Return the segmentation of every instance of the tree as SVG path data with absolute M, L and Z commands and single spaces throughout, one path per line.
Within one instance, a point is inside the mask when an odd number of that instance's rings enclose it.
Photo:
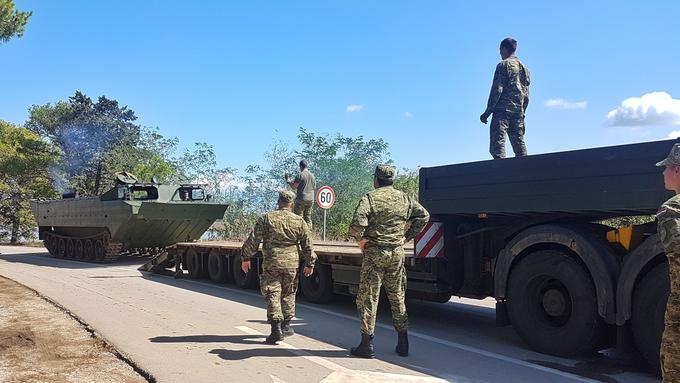
M 58 158 L 58 153 L 50 144 L 44 141 L 36 134 L 24 128 L 18 127 L 0 120 L 0 236 L 5 237 L 9 235 L 11 244 L 17 243 L 20 237 L 28 238 L 32 236 L 32 232 L 35 222 L 30 211 L 29 200 L 33 198 L 49 198 L 54 197 L 55 193 L 50 175 L 50 169 L 56 162 Z
M 5 43 L 15 37 L 22 37 L 29 18 L 32 14 L 32 12 L 27 12 L 17 11 L 13 0 L 0 0 L 0 42 Z
M 411 169 L 403 168 L 401 171 L 397 172 L 393 185 L 395 188 L 404 192 L 410 196 L 416 199 L 418 198 L 419 186 L 419 173 L 417 169 Z
M 300 159 L 307 159 L 311 171 L 316 175 L 317 187 L 328 185 L 334 188 L 337 198 L 334 207 L 329 211 L 327 223 L 327 234 L 332 238 L 345 239 L 355 208 L 361 196 L 372 189 L 373 173 L 376 165 L 390 162 L 387 142 L 382 139 L 366 139 L 362 136 L 356 137 L 349 137 L 339 134 L 332 137 L 316 134 L 300 128 L 298 138 L 301 148 L 293 151 L 280 141 L 276 141 L 265 155 L 269 167 L 250 166 L 246 169 L 245 186 L 242 193 L 252 212 L 263 213 L 273 208 L 275 204 L 276 191 L 287 187 L 282 176 L 286 173 L 294 173 L 298 171 L 298 163 Z M 317 207 L 313 214 L 314 227 L 317 232 L 321 231 L 323 211 Z
M 67 102 L 60 101 L 53 105 L 49 103 L 41 106 L 33 105 L 29 110 L 29 119 L 25 126 L 54 144 L 61 150 L 63 161 L 63 172 L 68 183 L 84 195 L 98 195 L 102 190 L 102 181 L 113 182 L 104 171 L 104 159 L 108 151 L 118 146 L 134 147 L 140 139 L 140 127 L 132 123 L 137 118 L 134 112 L 125 106 L 121 107 L 117 101 L 100 95 L 96 103 L 80 91 L 76 92 Z

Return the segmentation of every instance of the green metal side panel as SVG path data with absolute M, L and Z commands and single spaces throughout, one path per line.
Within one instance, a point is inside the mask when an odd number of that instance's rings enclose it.
M 676 140 L 652 142 L 555 153 L 425 168 L 420 169 L 420 202 L 433 214 L 475 215 L 481 213 L 518 215 L 544 213 L 591 214 L 595 215 L 650 214 L 656 211 L 659 205 L 671 195 L 664 187 L 661 173 L 663 169 L 656 167 L 655 163 L 665 158 Z

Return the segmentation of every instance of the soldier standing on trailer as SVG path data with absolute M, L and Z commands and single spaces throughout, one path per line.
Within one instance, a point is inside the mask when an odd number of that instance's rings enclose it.
M 663 204 L 657 214 L 658 233 L 669 264 L 670 292 L 667 304 L 665 318 L 665 325 L 660 352 L 661 368 L 664 383 L 675 383 L 680 382 L 680 144 L 676 143 L 667 158 L 655 165 L 666 167 L 663 173 L 665 188 L 677 194 Z
M 506 131 L 511 143 L 515 156 L 527 156 L 527 150 L 524 140 L 525 126 L 524 120 L 527 107 L 529 103 L 529 95 L 530 75 L 528 70 L 514 54 L 517 46 L 517 41 L 509 37 L 501 42 L 499 50 L 502 60 L 497 66 L 495 72 L 486 110 L 480 117 L 481 122 L 486 124 L 490 115 L 493 114 L 490 127 L 490 153 L 494 159 L 505 158 L 505 139 Z
M 361 342 L 359 346 L 351 349 L 351 354 L 359 357 L 374 358 L 373 340 L 378 302 L 381 285 L 385 288 L 391 307 L 393 323 L 398 335 L 396 351 L 400 356 L 407 356 L 409 347 L 407 334 L 408 320 L 405 304 L 406 276 L 403 244 L 414 239 L 426 225 L 429 219 L 429 214 L 415 199 L 392 187 L 395 171 L 394 167 L 387 165 L 378 165 L 375 170 L 373 184 L 375 189 L 364 196 L 358 204 L 350 227 L 349 235 L 356 239 L 363 253 L 363 258 L 358 293 L 356 299 L 357 307 L 361 323 Z M 409 228 L 405 229 L 408 222 Z
M 298 251 L 298 245 L 305 263 L 303 272 L 306 278 L 312 274 L 316 256 L 313 251 L 309 227 L 301 217 L 291 212 L 291 206 L 296 195 L 290 191 L 281 191 L 278 198 L 278 210 L 266 214 L 258 219 L 253 231 L 242 246 L 242 269 L 246 274 L 251 268 L 251 257 L 256 254 L 262 241 L 262 260 L 263 264 L 260 282 L 261 292 L 267 304 L 267 319 L 271 326 L 271 333 L 266 339 L 266 343 L 275 344 L 286 336 L 294 335 L 294 331 L 290 326 L 290 321 L 295 315 L 295 295 L 297 290 L 299 277 L 298 272 L 300 261 Z
M 303 217 L 310 229 L 312 228 L 312 210 L 314 202 L 316 183 L 314 174 L 308 170 L 308 164 L 306 160 L 300 160 L 299 165 L 300 171 L 294 180 L 290 180 L 288 174 L 285 175 L 286 181 L 290 187 L 296 190 L 296 196 L 293 209 L 294 213 Z

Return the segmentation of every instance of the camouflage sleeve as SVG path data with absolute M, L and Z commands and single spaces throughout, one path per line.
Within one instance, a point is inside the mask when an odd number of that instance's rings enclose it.
M 527 108 L 529 104 L 530 85 L 531 83 L 530 74 L 529 70 L 525 67 L 523 65 L 523 69 L 525 73 L 526 86 L 526 90 L 524 96 L 523 108 L 523 112 L 526 113 Z
M 680 255 L 680 206 L 676 205 L 664 204 L 657 214 L 657 221 L 660 239 L 663 247 L 666 254 Z
M 313 249 L 313 246 L 311 238 L 311 232 L 306 222 L 302 220 L 302 228 L 300 237 L 299 242 L 302 254 L 305 264 L 305 266 L 314 267 L 317 257 Z
M 368 216 L 370 212 L 370 204 L 367 196 L 364 196 L 358 204 L 353 217 L 349 230 L 349 236 L 353 238 L 357 241 L 362 240 L 365 230 L 368 225 Z
M 247 239 L 242 246 L 241 251 L 241 258 L 242 262 L 249 261 L 252 256 L 257 253 L 258 249 L 263 238 L 265 222 L 265 217 L 260 217 L 256 223 L 253 230 Z
M 409 197 L 409 201 L 411 205 L 411 213 L 409 218 L 410 226 L 404 235 L 406 243 L 412 240 L 421 232 L 428 222 L 430 216 L 427 210 L 417 201 Z
M 504 63 L 502 62 L 497 65 L 497 66 L 495 71 L 486 111 L 488 112 L 492 112 L 499 100 L 503 91 L 504 83 L 504 78 L 503 73 L 504 69 Z

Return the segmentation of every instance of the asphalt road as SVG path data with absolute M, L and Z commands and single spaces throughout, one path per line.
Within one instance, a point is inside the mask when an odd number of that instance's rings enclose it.
M 161 382 L 355 382 L 595 382 L 657 382 L 658 378 L 646 372 L 638 356 L 606 352 L 574 359 L 557 358 L 529 351 L 510 327 L 496 327 L 492 301 L 453 300 L 445 304 L 409 301 L 411 355 L 403 359 L 394 353 L 396 337 L 390 321 L 389 310 L 381 310 L 376 336 L 377 360 L 350 358 L 346 350 L 359 342 L 359 325 L 352 300 L 346 297 L 328 305 L 315 305 L 299 300 L 294 328 L 297 333 L 278 346 L 270 346 L 263 343 L 269 328 L 265 320 L 264 302 L 258 292 L 204 281 L 178 280 L 161 275 L 142 273 L 135 269 L 145 260 L 133 258 L 117 264 L 99 265 L 50 258 L 43 249 L 0 246 L 0 274 L 30 287 L 58 303 L 86 322 L 130 359 Z

